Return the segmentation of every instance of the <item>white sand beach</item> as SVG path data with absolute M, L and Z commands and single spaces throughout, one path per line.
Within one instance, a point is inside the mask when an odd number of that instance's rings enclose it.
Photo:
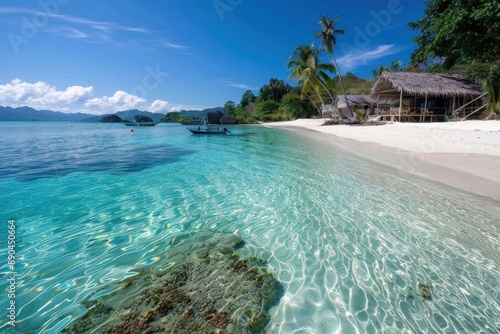
M 473 121 L 438 123 L 387 123 L 383 125 L 340 125 L 322 126 L 324 119 L 301 119 L 287 122 L 266 123 L 265 126 L 274 127 L 281 127 L 330 142 L 369 159 L 415 174 L 426 176 L 449 185 L 478 193 L 493 198 L 500 199 L 500 121 Z

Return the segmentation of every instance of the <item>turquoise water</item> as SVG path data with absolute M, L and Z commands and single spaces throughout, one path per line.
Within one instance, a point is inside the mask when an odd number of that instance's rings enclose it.
M 134 268 L 156 262 L 169 247 L 172 237 L 187 232 L 206 231 L 238 233 L 245 241 L 245 247 L 238 250 L 243 256 L 256 256 L 266 259 L 284 289 L 279 303 L 270 310 L 271 320 L 265 329 L 269 333 L 494 333 L 500 332 L 500 202 L 408 175 L 347 154 L 340 149 L 287 131 L 253 126 L 232 127 L 230 136 L 193 136 L 181 126 L 162 124 L 155 127 L 130 129 L 119 124 L 23 123 L 0 123 L 0 218 L 4 227 L 0 232 L 0 249 L 5 258 L 0 266 L 3 278 L 10 272 L 7 263 L 7 220 L 16 219 L 17 285 L 16 289 L 17 321 L 15 330 L 7 324 L 8 318 L 1 314 L 0 330 L 9 333 L 55 333 L 86 311 L 80 303 L 93 292 L 133 274 Z M 4 311 L 9 303 L 7 282 L 2 278 L 0 302 Z M 433 300 L 426 300 L 419 295 L 419 284 L 430 286 Z

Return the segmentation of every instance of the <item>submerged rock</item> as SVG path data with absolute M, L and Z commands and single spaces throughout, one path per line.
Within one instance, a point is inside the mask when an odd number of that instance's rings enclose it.
M 234 248 L 242 242 L 241 238 L 233 234 L 197 233 L 173 239 L 171 249 L 167 251 L 163 259 L 152 265 L 139 269 L 137 275 L 126 279 L 116 286 L 113 292 L 97 299 L 86 302 L 88 310 L 80 320 L 64 329 L 65 333 L 204 333 L 251 333 L 263 327 L 268 320 L 267 310 L 276 299 L 277 282 L 264 266 L 266 261 L 255 258 L 241 259 L 233 252 Z
M 430 301 L 432 300 L 431 287 L 432 286 L 422 283 L 418 283 L 419 296 L 423 298 L 424 300 L 428 300 Z

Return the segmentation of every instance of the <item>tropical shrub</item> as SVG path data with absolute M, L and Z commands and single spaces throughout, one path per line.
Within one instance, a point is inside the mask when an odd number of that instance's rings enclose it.
M 490 68 L 488 79 L 483 84 L 485 90 L 488 94 L 487 105 L 487 110 L 490 115 L 496 113 L 500 113 L 500 65 L 495 65 Z
M 258 118 L 264 121 L 271 121 L 274 119 L 273 118 L 272 114 L 277 112 L 279 108 L 280 104 L 279 103 L 274 101 L 275 100 L 265 100 L 267 101 L 257 102 L 256 105 L 257 114 Z

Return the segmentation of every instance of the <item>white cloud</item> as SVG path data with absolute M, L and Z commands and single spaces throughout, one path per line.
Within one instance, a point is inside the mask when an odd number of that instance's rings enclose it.
M 166 101 L 158 99 L 151 103 L 145 99 L 135 95 L 120 90 L 116 91 L 113 95 L 98 97 L 93 96 L 95 89 L 91 86 L 86 87 L 76 85 L 59 90 L 54 86 L 42 81 L 31 83 L 17 78 L 5 84 L 0 84 L 0 105 L 13 107 L 28 106 L 35 109 L 45 109 L 70 113 L 80 112 L 94 114 L 102 114 L 137 108 L 143 110 L 149 110 L 153 112 L 165 113 L 175 108 Z
M 173 43 L 166 41 L 163 40 L 159 42 L 159 45 L 162 46 L 169 48 L 180 50 L 186 50 L 191 48 L 189 46 Z
M 252 87 L 249 85 L 248 84 L 235 82 L 235 80 L 233 79 L 225 79 L 221 78 L 223 79 L 219 79 L 220 83 L 227 86 L 236 88 L 240 89 L 251 90 L 255 90 L 259 88 L 253 87 Z
M 167 101 L 159 100 L 155 100 L 151 105 L 149 108 L 149 111 L 154 112 L 162 113 L 168 111 L 168 107 L 169 103 Z
M 183 110 L 203 110 L 208 108 L 211 106 L 201 105 L 177 105 L 170 107 L 169 113 L 170 112 L 177 112 Z
M 58 104 L 79 104 L 83 103 L 93 95 L 93 87 L 71 86 L 62 91 L 57 90 L 55 86 L 52 86 L 43 81 L 39 81 L 35 83 L 31 83 L 25 82 L 19 79 L 15 79 L 8 83 L 0 86 L 0 103 L 5 103 L 14 105 L 28 105 L 37 108 L 46 108 Z
M 89 36 L 88 34 L 78 29 L 71 27 L 64 27 L 57 30 L 54 32 L 58 32 L 65 36 L 69 38 L 75 39 L 79 39 L 88 38 Z
M 377 60 L 386 56 L 398 53 L 401 50 L 397 49 L 393 43 L 388 45 L 381 45 L 373 49 L 368 50 L 364 49 L 358 49 L 353 52 L 344 55 L 338 58 L 337 62 L 340 68 L 343 72 L 352 70 L 360 66 L 367 65 L 371 62 Z
M 113 109 L 116 111 L 124 110 L 128 109 L 132 109 L 136 107 L 140 104 L 147 101 L 146 100 L 137 96 L 128 93 L 124 91 L 116 91 L 114 95 L 110 97 L 106 96 L 99 98 L 93 98 L 84 103 L 87 108 L 96 108 L 100 109 L 104 111 L 107 109 Z

